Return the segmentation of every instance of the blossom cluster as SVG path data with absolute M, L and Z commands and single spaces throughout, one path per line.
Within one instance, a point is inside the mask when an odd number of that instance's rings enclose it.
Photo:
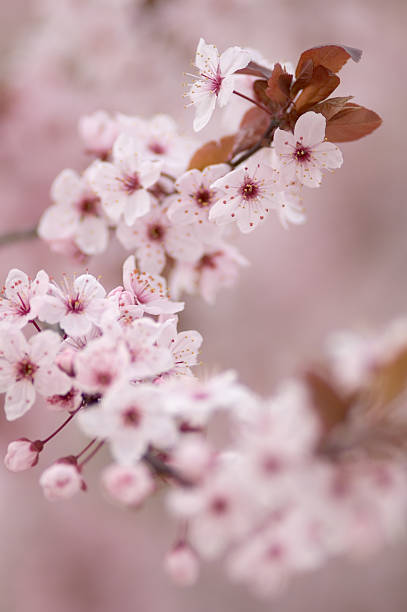
M 65 500 L 87 489 L 85 466 L 105 445 L 114 459 L 100 477 L 109 496 L 119 504 L 137 507 L 161 488 L 169 488 L 165 504 L 179 526 L 179 535 L 165 559 L 165 567 L 178 584 L 193 584 L 199 574 L 199 559 L 223 558 L 229 575 L 262 595 L 272 594 L 294 573 L 318 567 L 337 554 L 366 554 L 399 533 L 407 510 L 407 480 L 400 454 L 404 430 L 393 407 L 400 403 L 407 386 L 407 324 L 401 320 L 375 340 L 344 332 L 329 340 L 326 363 L 284 383 L 271 398 L 263 399 L 239 382 L 230 370 L 202 380 L 193 373 L 203 339 L 196 330 L 178 332 L 178 315 L 184 308 L 181 292 L 197 293 L 213 304 L 219 289 L 235 282 L 239 268 L 248 263 L 231 242 L 232 227 L 249 234 L 274 210 L 282 223 L 303 223 L 302 190 L 319 186 L 324 172 L 342 166 L 342 154 L 334 142 L 358 138 L 378 126 L 377 115 L 342 98 L 326 98 L 340 82 L 336 74 L 348 58 L 359 59 L 358 50 L 333 45 L 303 52 L 296 69 L 264 61 L 257 51 L 232 47 L 221 54 L 201 38 L 194 61 L 198 72 L 187 94 L 196 110 L 194 130 L 203 130 L 217 106 L 226 107 L 234 95 L 252 105 L 241 118 L 238 132 L 198 148 L 181 134 L 171 118 L 159 114 L 150 120 L 100 111 L 80 119 L 79 132 L 92 163 L 81 173 L 66 168 L 51 185 L 52 206 L 43 213 L 38 233 L 54 250 L 83 259 L 104 252 L 112 232 L 129 252 L 122 268 L 122 284 L 109 291 L 88 271 L 59 284 L 42 269 L 33 280 L 18 268 L 10 270 L 0 299 L 0 391 L 4 393 L 6 419 L 17 420 L 33 407 L 39 393 L 50 410 L 65 412 L 66 418 L 52 434 L 32 441 L 24 437 L 9 444 L 4 464 L 14 472 L 37 466 L 43 448 L 73 421 L 90 440 L 82 450 L 59 458 L 40 475 L 39 482 L 49 501 Z M 227 423 L 225 437 L 216 435 L 217 423 Z

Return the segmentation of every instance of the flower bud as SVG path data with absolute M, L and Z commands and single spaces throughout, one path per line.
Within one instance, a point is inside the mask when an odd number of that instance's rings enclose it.
M 106 468 L 103 473 L 102 478 L 103 485 L 110 496 L 115 500 L 127 505 L 139 505 L 154 491 L 154 480 L 148 468 L 144 465 L 140 463 L 135 466 L 124 466 L 113 464 Z
M 74 363 L 76 353 L 73 349 L 67 348 L 62 351 L 56 356 L 55 361 L 56 364 L 63 372 L 72 377 L 75 376 Z
M 7 452 L 4 461 L 5 466 L 11 471 L 16 472 L 27 470 L 34 466 L 38 463 L 38 458 L 43 446 L 40 441 L 33 442 L 25 438 L 21 438 L 21 439 L 11 442 L 8 446 Z
M 54 501 L 68 499 L 73 496 L 81 490 L 85 488 L 85 484 L 76 465 L 69 461 L 65 460 L 61 460 L 52 465 L 43 472 L 39 481 L 45 496 L 50 501 Z
M 180 586 L 192 586 L 196 581 L 199 574 L 199 565 L 197 556 L 188 544 L 183 542 L 180 542 L 170 551 L 167 554 L 165 558 L 164 565 L 165 570 L 175 583 Z

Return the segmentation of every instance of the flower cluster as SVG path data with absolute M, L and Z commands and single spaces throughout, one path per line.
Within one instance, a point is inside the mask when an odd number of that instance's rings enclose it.
M 189 585 L 197 580 L 200 559 L 223 558 L 230 578 L 246 583 L 259 595 L 271 595 L 294 573 L 317 567 L 336 554 L 365 554 L 399 533 L 407 510 L 407 479 L 401 453 L 407 432 L 397 408 L 407 387 L 407 323 L 400 320 L 376 339 L 343 332 L 329 340 L 326 364 L 286 383 L 266 401 L 238 382 L 230 370 L 203 380 L 193 374 L 203 337 L 196 331 L 178 331 L 178 316 L 185 303 L 171 300 L 167 285 L 177 301 L 183 292 L 197 293 L 212 304 L 220 288 L 234 284 L 239 268 L 249 263 L 230 241 L 233 225 L 243 233 L 251 232 L 274 210 L 284 226 L 305 222 L 301 201 L 304 187 L 318 188 L 324 172 L 341 167 L 343 157 L 335 142 L 360 138 L 380 125 L 378 115 L 343 98 L 327 98 L 339 84 L 337 73 L 348 58 L 359 60 L 359 51 L 334 44 L 304 51 L 296 68 L 265 62 L 257 51 L 232 47 L 221 54 L 201 38 L 194 61 L 198 72 L 187 94 L 196 109 L 194 130 L 204 129 L 217 105 L 228 106 L 233 96 L 251 105 L 240 119 L 238 132 L 208 143 L 194 152 L 195 144 L 181 135 L 172 119 L 162 114 L 149 120 L 100 111 L 79 120 L 80 135 L 92 161 L 82 173 L 63 169 L 51 187 L 52 206 L 43 213 L 38 233 L 53 249 L 82 259 L 104 252 L 112 232 L 130 253 L 124 262 L 122 284 L 107 292 L 99 280 L 87 272 L 58 284 L 42 269 L 33 280 L 17 268 L 10 271 L 0 298 L 0 391 L 5 393 L 6 419 L 17 420 L 33 407 L 38 392 L 50 410 L 66 411 L 66 418 L 54 432 L 37 441 L 23 437 L 10 443 L 4 462 L 10 471 L 21 471 L 37 465 L 43 448 L 73 421 L 90 440 L 82 450 L 59 458 L 41 474 L 39 482 L 48 500 L 67 499 L 87 489 L 85 466 L 103 446 L 108 446 L 113 459 L 100 478 L 111 499 L 122 505 L 139 506 L 160 488 L 168 487 L 167 509 L 179 524 L 179 535 L 165 559 L 165 568 L 178 584 Z M 214 434 L 219 419 L 228 426 L 223 440 Z

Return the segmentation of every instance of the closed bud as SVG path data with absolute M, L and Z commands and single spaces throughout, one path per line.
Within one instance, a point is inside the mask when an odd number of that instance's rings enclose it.
M 5 466 L 11 471 L 16 472 L 27 470 L 34 466 L 38 463 L 38 458 L 43 446 L 40 441 L 33 442 L 25 438 L 21 438 L 21 439 L 11 442 L 8 446 L 7 452 L 4 461 Z
M 199 573 L 199 564 L 197 556 L 190 546 L 186 542 L 177 543 L 172 550 L 168 552 L 165 558 L 164 565 L 166 571 L 175 583 L 180 586 L 192 586 L 197 580 Z
M 44 493 L 45 497 L 50 501 L 64 500 L 72 497 L 81 490 L 85 490 L 86 487 L 76 464 L 71 461 L 61 460 L 52 465 L 43 472 L 39 481 Z

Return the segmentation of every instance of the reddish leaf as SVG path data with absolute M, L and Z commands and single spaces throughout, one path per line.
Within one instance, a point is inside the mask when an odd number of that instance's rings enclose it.
M 336 389 L 325 379 L 320 375 L 312 371 L 305 373 L 305 381 L 308 386 L 314 408 L 322 424 L 325 434 L 329 433 L 336 425 L 345 422 L 353 403 L 348 399 L 340 396 Z
M 315 47 L 303 52 L 300 57 L 296 70 L 296 78 L 298 79 L 305 63 L 309 60 L 312 60 L 315 66 L 321 65 L 336 74 L 350 58 L 356 62 L 360 60 L 362 53 L 360 50 L 354 48 L 341 45 L 324 45 L 322 46 Z
M 323 100 L 328 96 L 336 89 L 340 82 L 340 80 L 338 76 L 334 74 L 322 65 L 319 65 L 314 68 L 312 76 L 308 84 L 304 87 L 302 92 L 295 103 L 296 110 L 301 113 L 303 112 L 313 105 Z
M 353 103 L 346 103 L 344 109 L 334 115 L 331 119 L 327 121 L 326 134 L 327 141 L 336 142 L 346 142 L 356 140 L 371 133 L 381 125 L 382 120 L 378 114 L 371 110 Z
M 260 80 L 256 80 L 253 84 L 253 89 L 257 100 L 266 106 L 270 105 L 270 100 L 266 93 L 266 88 L 267 90 L 268 85 L 266 80 L 258 79 Z
M 231 155 L 234 146 L 236 135 L 224 136 L 218 141 L 210 141 L 197 150 L 191 158 L 188 169 L 197 168 L 195 169 L 202 170 L 209 165 L 227 162 Z
M 255 62 L 250 62 L 245 68 L 237 70 L 235 74 L 246 74 L 260 77 L 268 79 L 272 76 L 272 72 L 270 69 L 260 65 Z
M 245 114 L 240 124 L 239 130 L 236 136 L 235 142 L 233 150 L 233 155 L 250 148 L 258 142 L 266 132 L 270 124 L 270 116 L 259 108 L 255 107 L 248 110 Z
M 373 380 L 372 387 L 370 391 L 373 397 L 375 405 L 385 406 L 391 402 L 405 390 L 407 386 L 407 348 L 404 348 L 389 362 L 383 365 L 378 371 Z
M 306 86 L 310 81 L 312 77 L 314 69 L 314 64 L 312 60 L 313 59 L 309 59 L 304 62 L 300 72 L 293 84 L 291 88 L 291 97 L 294 98 L 298 92 Z
M 311 110 L 318 112 L 324 115 L 327 120 L 331 119 L 333 116 L 344 109 L 346 105 L 353 96 L 348 96 L 344 97 L 338 97 L 330 98 L 324 101 L 313 106 Z
M 284 106 L 290 98 L 290 87 L 292 79 L 292 75 L 288 74 L 278 62 L 273 69 L 272 75 L 268 81 L 268 86 L 265 92 L 269 99 L 277 106 Z

